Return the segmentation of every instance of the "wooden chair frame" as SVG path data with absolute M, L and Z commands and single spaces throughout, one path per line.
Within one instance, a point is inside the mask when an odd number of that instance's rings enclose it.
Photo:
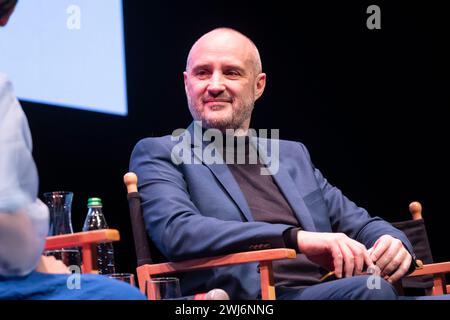
M 414 272 L 406 277 L 416 277 L 426 275 L 431 275 L 433 278 L 433 286 L 430 290 L 426 290 L 426 295 L 440 295 L 449 293 L 450 289 L 450 285 L 447 285 L 446 282 L 445 274 L 450 273 L 450 262 L 433 263 L 425 264 L 420 260 L 416 260 L 416 263 L 418 266 Z M 422 206 L 419 202 L 415 201 L 409 204 L 409 210 L 413 220 L 423 220 L 422 213 Z
M 82 258 L 83 262 L 82 269 L 82 273 L 97 273 L 93 270 L 92 251 L 92 245 L 104 242 L 120 241 L 120 235 L 118 230 L 112 229 L 105 229 L 101 230 L 82 232 L 47 237 L 45 246 L 45 250 L 52 250 L 73 247 L 82 247 Z

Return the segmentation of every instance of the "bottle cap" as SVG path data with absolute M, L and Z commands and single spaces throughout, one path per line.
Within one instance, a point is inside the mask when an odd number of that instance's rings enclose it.
M 102 202 L 100 198 L 96 197 L 92 197 L 94 198 L 89 198 L 88 201 L 88 207 L 95 206 L 102 206 Z

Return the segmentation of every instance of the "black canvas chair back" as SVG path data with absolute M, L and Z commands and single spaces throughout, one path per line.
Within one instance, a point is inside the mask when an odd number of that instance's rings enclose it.
M 137 267 L 147 264 L 150 264 L 167 261 L 157 248 L 149 240 L 147 232 L 145 228 L 145 224 L 142 213 L 140 195 L 137 189 L 134 190 L 137 182 L 137 178 L 135 174 L 131 173 L 127 173 L 124 177 L 124 181 L 127 186 L 128 191 L 127 196 L 131 221 L 137 260 Z
M 414 219 L 398 222 L 391 223 L 397 228 L 404 232 L 412 244 L 417 259 L 421 261 L 424 264 L 429 264 L 433 263 L 432 254 L 424 221 L 421 214 L 422 209 L 420 203 L 416 202 L 411 203 L 409 209 Z M 433 278 L 430 274 L 425 276 L 406 278 L 402 280 L 402 286 L 405 294 L 409 293 L 414 295 L 419 294 L 424 294 L 423 291 L 431 290 L 433 286 Z

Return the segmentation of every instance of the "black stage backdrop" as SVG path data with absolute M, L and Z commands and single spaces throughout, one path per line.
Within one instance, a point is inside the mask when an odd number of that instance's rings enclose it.
M 444 111 L 448 106 L 448 74 L 444 74 L 443 65 L 449 55 L 443 52 L 449 38 L 445 31 L 444 9 L 428 2 L 413 4 L 408 1 L 385 3 L 334 1 L 287 2 L 234 1 L 204 2 L 124 1 L 129 109 L 129 117 L 123 117 L 23 103 L 34 136 L 34 153 L 40 174 L 40 191 L 69 190 L 75 193 L 72 214 L 74 230 L 80 232 L 87 210 L 87 197 L 98 196 L 104 200 L 104 211 L 110 226 L 120 230 L 122 239 L 115 246 L 118 271 L 133 272 L 136 265 L 133 241 L 122 175 L 126 173 L 130 154 L 135 143 L 141 138 L 169 134 L 176 128 L 186 127 L 192 121 L 186 105 L 182 75 L 187 54 L 195 39 L 212 28 L 224 26 L 236 28 L 254 40 L 260 51 L 264 70 L 268 76 L 266 92 L 256 105 L 252 122 L 253 128 L 280 128 L 280 138 L 301 141 L 308 147 L 314 163 L 328 179 L 351 199 L 374 215 L 393 221 L 409 218 L 408 205 L 412 200 L 421 200 L 435 261 L 450 260 L 448 233 L 450 222 L 446 184 L 449 168 L 446 154 L 448 131 Z M 367 7 L 375 3 L 381 7 L 381 30 L 370 30 L 366 27 Z

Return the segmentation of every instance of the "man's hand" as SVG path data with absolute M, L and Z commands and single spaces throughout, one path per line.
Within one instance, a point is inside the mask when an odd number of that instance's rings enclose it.
M 56 258 L 52 256 L 41 256 L 41 258 L 38 265 L 36 269 L 37 272 L 47 273 L 64 274 L 69 274 L 71 273 L 68 268 L 62 261 L 54 259 Z
M 380 270 L 380 275 L 386 278 L 387 281 L 391 283 L 398 281 L 405 275 L 409 268 L 412 260 L 410 253 L 406 250 L 401 241 L 389 235 L 382 235 L 375 243 L 373 247 L 369 249 L 370 257 L 372 260 Z
M 342 233 L 325 233 L 311 232 L 300 230 L 297 235 L 297 241 L 300 252 L 305 254 L 310 260 L 331 271 L 334 271 L 337 278 L 341 278 L 342 276 L 349 277 L 362 273 L 364 266 L 373 267 L 373 263 L 368 251 L 364 245 L 350 238 Z

